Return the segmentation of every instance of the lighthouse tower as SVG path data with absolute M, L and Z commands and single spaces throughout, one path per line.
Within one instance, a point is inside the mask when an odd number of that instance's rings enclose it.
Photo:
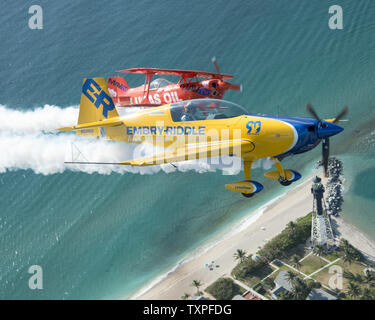
M 320 178 L 316 176 L 313 181 L 311 191 L 314 197 L 313 204 L 312 222 L 311 239 L 312 245 L 314 249 L 318 245 L 323 247 L 328 250 L 330 248 L 335 245 L 334 237 L 329 217 L 326 211 L 326 206 L 324 200 L 324 192 L 325 190 Z

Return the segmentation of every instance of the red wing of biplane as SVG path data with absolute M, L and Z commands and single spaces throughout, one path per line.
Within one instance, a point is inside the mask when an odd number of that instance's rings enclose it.
M 204 78 L 214 78 L 226 80 L 227 79 L 231 79 L 235 76 L 231 75 L 211 72 L 207 72 L 191 70 L 170 69 L 148 68 L 131 68 L 129 69 L 119 70 L 116 72 L 131 73 L 143 74 L 164 75 L 176 75 L 186 79 L 187 78 L 199 77 Z

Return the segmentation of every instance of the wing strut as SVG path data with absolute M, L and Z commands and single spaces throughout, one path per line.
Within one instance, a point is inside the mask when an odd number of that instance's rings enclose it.
M 149 97 L 149 93 L 151 81 L 155 73 L 146 73 L 144 88 L 145 88 L 144 92 L 144 96 L 142 101 L 141 104 L 150 104 Z M 146 88 L 147 86 L 147 90 Z

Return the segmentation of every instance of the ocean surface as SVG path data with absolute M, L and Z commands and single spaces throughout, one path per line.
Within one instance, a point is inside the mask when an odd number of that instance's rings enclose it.
M 214 70 L 210 60 L 215 55 L 222 72 L 235 75 L 234 82 L 243 84 L 243 92 L 227 92 L 225 99 L 241 104 L 250 112 L 296 116 L 307 116 L 304 105 L 311 101 L 321 117 L 332 118 L 347 104 L 350 108 L 344 132 L 331 139 L 331 153 L 344 161 L 345 197 L 343 217 L 375 239 L 375 4 L 373 0 L 349 1 L 306 0 L 184 1 L 51 1 L 41 0 L 37 3 L 43 7 L 43 30 L 30 30 L 28 26 L 30 1 L 7 1 L 0 16 L 0 78 L 2 86 L 0 98 L 0 299 L 114 299 L 127 297 L 171 268 L 207 241 L 287 189 L 264 179 L 265 162 L 253 171 L 253 178 L 264 185 L 264 190 L 251 200 L 227 191 L 223 184 L 242 179 L 242 172 L 235 177 L 198 164 L 180 165 L 177 170 L 165 167 L 141 170 L 106 168 L 68 168 L 62 163 L 76 142 L 87 154 L 122 155 L 116 153 L 121 146 L 99 142 L 82 141 L 71 135 L 53 134 L 52 129 L 76 122 L 83 77 L 106 77 L 115 75 L 116 70 L 133 67 L 153 67 Z M 306 175 L 320 158 L 321 146 L 311 152 L 284 160 L 284 165 Z M 332 30 L 328 27 L 329 5 L 341 4 L 344 15 L 344 30 Z M 30 265 L 40 265 L 43 269 L 43 290 L 30 290 L 28 285 Z M 125 78 L 132 87 L 144 82 L 143 76 L 130 75 Z

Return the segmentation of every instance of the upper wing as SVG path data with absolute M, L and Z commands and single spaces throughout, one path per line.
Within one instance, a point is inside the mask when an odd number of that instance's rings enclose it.
M 223 141 L 199 144 L 187 144 L 183 147 L 177 148 L 173 150 L 127 161 L 118 163 L 118 164 L 123 165 L 142 166 L 146 166 L 190 160 L 210 157 L 224 155 L 234 155 L 241 156 L 242 153 L 251 152 L 254 148 L 254 144 L 248 140 L 230 140 L 228 141 Z
M 170 75 L 175 75 L 180 76 L 184 78 L 189 78 L 196 77 L 209 78 L 230 79 L 234 77 L 233 75 L 216 73 L 212 72 L 197 71 L 193 70 L 170 69 L 150 68 L 132 68 L 130 69 L 119 70 L 116 72 L 130 73 L 147 74 Z

